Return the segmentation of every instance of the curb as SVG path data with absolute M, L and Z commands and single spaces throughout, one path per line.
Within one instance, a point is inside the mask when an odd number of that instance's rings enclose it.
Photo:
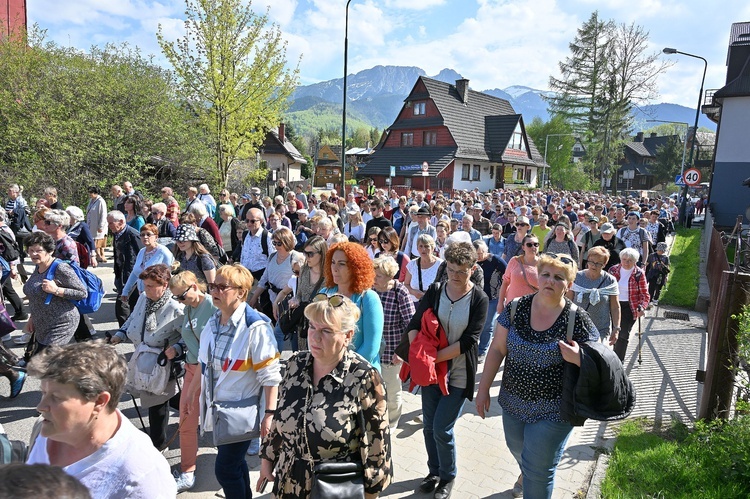
M 597 499 L 601 498 L 601 485 L 606 475 L 606 471 L 609 465 L 610 455 L 606 453 L 599 453 L 590 479 L 587 492 L 584 499 Z

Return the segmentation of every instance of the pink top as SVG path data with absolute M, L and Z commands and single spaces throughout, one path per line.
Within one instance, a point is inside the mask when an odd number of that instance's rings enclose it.
M 529 286 L 530 283 L 533 287 L 538 287 L 538 277 L 536 265 L 523 265 L 527 279 L 524 279 L 521 263 L 518 257 L 513 257 L 509 261 L 505 272 L 503 276 L 503 281 L 509 283 L 505 296 L 505 304 L 510 303 L 514 298 L 537 292 L 537 290 Z

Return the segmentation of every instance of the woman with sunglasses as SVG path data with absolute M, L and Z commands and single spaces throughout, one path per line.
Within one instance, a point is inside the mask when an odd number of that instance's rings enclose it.
M 615 345 L 620 329 L 620 316 L 619 291 L 616 279 L 610 274 L 603 270 L 609 259 L 609 252 L 605 247 L 598 246 L 589 249 L 586 264 L 586 269 L 578 272 L 568 297 L 587 311 L 598 330 L 602 342 L 608 338 L 610 345 Z
M 390 484 L 392 477 L 390 432 L 383 380 L 375 368 L 353 352 L 351 346 L 357 333 L 357 323 L 361 320 L 359 307 L 339 293 L 312 303 L 304 311 L 309 324 L 309 351 L 299 351 L 288 360 L 286 373 L 280 386 L 278 407 L 274 414 L 270 432 L 262 446 L 260 475 L 257 485 L 258 492 L 265 480 L 273 483 L 272 496 L 281 499 L 305 499 L 310 498 L 315 465 L 325 462 L 354 462 L 362 465 L 365 497 L 374 499 Z
M 406 268 L 410 261 L 410 258 L 403 251 L 399 250 L 400 240 L 395 230 L 390 226 L 382 229 L 378 237 L 378 242 L 382 250 L 378 253 L 374 255 L 376 259 L 381 257 L 390 256 L 395 259 L 399 267 L 399 271 L 393 277 L 397 279 L 401 282 L 404 282 L 407 272 Z
M 455 435 L 453 430 L 466 399 L 472 400 L 478 362 L 477 355 L 477 346 L 488 312 L 488 299 L 481 287 L 474 284 L 470 278 L 477 262 L 477 254 L 471 242 L 457 242 L 450 245 L 444 253 L 448 278 L 446 283 L 434 283 L 420 301 L 416 311 L 407 327 L 409 341 L 414 342 L 418 335 L 430 335 L 422 329 L 422 317 L 429 310 L 436 316 L 447 340 L 448 346 L 437 349 L 433 367 L 425 360 L 423 368 L 434 368 L 438 373 L 446 363 L 444 382 L 421 387 L 422 406 L 428 473 L 419 486 L 419 490 L 424 493 L 434 492 L 435 499 L 446 499 L 450 496 L 457 470 Z
M 281 378 L 279 355 L 271 324 L 254 311 L 247 309 L 247 296 L 253 285 L 253 276 L 243 265 L 235 264 L 222 266 L 217 272 L 215 282 L 208 287 L 218 312 L 211 317 L 201 333 L 198 359 L 203 373 L 201 404 L 201 427 L 203 431 L 213 431 L 211 409 L 213 402 L 247 400 L 260 394 L 265 408 L 260 425 L 261 439 L 268 435 L 277 405 L 277 388 Z M 245 457 L 251 443 L 251 439 L 241 442 L 219 445 L 215 463 L 215 475 L 227 499 L 246 499 L 252 497 L 248 467 Z M 213 375 L 213 387 L 206 372 L 209 365 Z
M 507 236 L 505 242 L 505 246 L 503 258 L 504 260 L 508 261 L 519 254 L 522 249 L 522 242 L 531 229 L 530 223 L 527 217 L 520 215 L 514 225 L 516 232 Z
M 198 359 L 201 331 L 218 309 L 213 304 L 212 298 L 207 292 L 207 286 L 190 271 L 186 271 L 173 276 L 170 280 L 169 285 L 173 300 L 184 304 L 184 319 L 181 330 L 181 339 L 177 346 L 167 349 L 166 356 L 178 356 L 178 347 L 185 355 L 185 372 L 179 406 L 180 470 L 174 473 L 178 493 L 188 490 L 194 486 L 198 447 L 199 403 L 198 397 L 201 385 L 201 374 L 198 364 Z
M 502 279 L 502 284 L 498 293 L 497 313 L 502 313 L 505 305 L 517 297 L 535 293 L 538 289 L 537 266 L 539 259 L 539 241 L 536 236 L 527 233 L 522 242 L 522 253 L 519 255 L 510 259 L 507 263 L 507 267 Z
M 587 313 L 579 308 L 575 315 L 572 341 L 568 344 L 567 337 L 571 301 L 565 297 L 576 277 L 577 265 L 569 255 L 545 254 L 538 258 L 538 292 L 520 298 L 514 313 L 510 304 L 501 310 L 494 337 L 487 355 L 475 402 L 478 413 L 483 419 L 491 404 L 489 390 L 503 361 L 505 365 L 498 401 L 501 407 L 506 444 L 523 472 L 512 488 L 513 497 L 544 498 L 552 495 L 556 467 L 561 458 L 573 426 L 561 418 L 561 402 L 563 391 L 563 370 L 566 361 L 580 366 L 580 343 L 599 340 L 597 330 Z
M 127 303 L 132 291 L 137 287 L 139 295 L 144 289 L 143 281 L 139 277 L 144 270 L 149 267 L 161 263 L 171 267 L 174 257 L 167 247 L 158 243 L 158 228 L 152 224 L 145 224 L 140 231 L 140 239 L 144 246 L 138 253 L 132 270 L 120 296 L 120 300 Z
M 368 254 L 371 260 L 375 260 L 375 254 L 379 253 L 382 249 L 379 244 L 379 235 L 381 231 L 381 227 L 371 227 L 367 232 L 367 238 L 366 236 L 364 247 Z
M 171 270 L 166 264 L 158 264 L 147 268 L 138 274 L 143 283 L 144 291 L 139 297 L 136 305 L 127 320 L 111 338 L 111 344 L 117 344 L 129 338 L 138 350 L 141 344 L 155 351 L 163 351 L 169 360 L 182 353 L 182 348 L 177 344 L 181 339 L 181 328 L 183 323 L 184 305 L 171 298 L 172 294 L 168 287 L 171 276 Z M 152 442 L 157 449 L 161 449 L 166 442 L 168 419 L 168 401 L 177 394 L 177 382 L 172 378 L 161 393 L 152 393 L 145 391 L 130 391 L 134 395 L 138 395 L 141 400 L 141 407 L 148 408 L 149 432 Z
M 329 295 L 340 294 L 350 299 L 361 311 L 360 317 L 357 323 L 356 333 L 351 342 L 350 347 L 376 368 L 380 371 L 380 358 L 379 353 L 383 334 L 384 318 L 382 305 L 376 292 L 372 290 L 374 283 L 375 274 L 373 264 L 364 248 L 356 243 L 344 242 L 332 246 L 326 255 L 325 262 L 325 288 L 321 289 L 321 294 Z

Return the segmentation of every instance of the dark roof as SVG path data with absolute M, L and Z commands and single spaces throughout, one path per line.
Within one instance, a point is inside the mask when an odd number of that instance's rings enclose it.
M 486 116 L 515 115 L 515 111 L 507 100 L 495 97 L 476 91 L 468 90 L 467 103 L 462 102 L 458 92 L 454 85 L 422 76 L 420 78 L 443 118 L 444 125 L 448 127 L 458 147 L 457 156 L 483 160 L 491 160 L 488 156 L 485 141 L 485 120 Z
M 270 130 L 266 137 L 263 148 L 265 153 L 270 154 L 284 154 L 293 159 L 293 162 L 304 164 L 308 163 L 305 159 L 292 143 L 285 137 L 283 144 L 281 141 L 277 130 Z
M 396 166 L 396 176 L 421 176 L 421 165 L 424 161 L 428 162 L 430 176 L 436 176 L 451 163 L 456 156 L 457 149 L 453 147 L 388 147 L 377 150 L 366 165 L 357 172 L 358 177 L 378 175 L 390 176 L 390 166 Z M 400 171 L 398 167 L 420 165 L 419 169 L 414 168 L 406 171 Z
M 730 46 L 735 45 L 750 45 L 750 22 L 738 22 L 731 25 L 729 44 Z
M 645 137 L 642 142 L 637 141 L 627 142 L 625 145 L 627 155 L 628 150 L 640 157 L 656 157 L 658 148 L 667 144 L 670 139 L 675 138 L 679 139 L 679 137 L 675 135 L 669 136 Z
M 738 76 L 733 81 L 729 82 L 722 88 L 715 92 L 713 97 L 720 101 L 727 97 L 739 97 L 750 96 L 750 56 L 745 61 L 744 65 Z
M 502 154 L 510 140 L 513 133 L 516 128 L 521 117 L 520 113 L 501 116 L 485 116 L 485 141 L 486 149 L 491 152 L 491 160 L 496 161 L 501 161 Z
M 618 172 L 621 172 L 631 170 L 635 170 L 637 174 L 642 175 L 652 175 L 651 169 L 651 165 L 641 164 L 637 164 L 629 163 L 623 165 L 618 168 Z

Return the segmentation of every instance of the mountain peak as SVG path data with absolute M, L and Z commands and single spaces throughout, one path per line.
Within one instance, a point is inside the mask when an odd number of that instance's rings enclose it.
M 462 75 L 452 69 L 448 68 L 443 68 L 437 75 L 429 77 L 431 78 L 445 83 L 454 84 L 458 79 L 463 79 Z

